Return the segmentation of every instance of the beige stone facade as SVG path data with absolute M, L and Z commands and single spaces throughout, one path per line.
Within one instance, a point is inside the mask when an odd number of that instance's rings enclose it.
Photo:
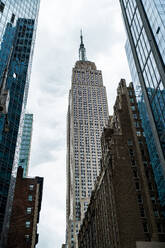
M 93 62 L 85 61 L 77 61 L 72 73 L 72 84 L 69 96 L 68 118 L 67 125 L 67 243 L 68 247 L 77 247 L 77 235 L 80 225 L 88 206 L 92 190 L 93 190 L 96 179 L 100 172 L 101 144 L 100 139 L 103 128 L 108 120 L 108 108 L 106 90 L 103 85 L 102 74 L 100 70 L 98 70 Z

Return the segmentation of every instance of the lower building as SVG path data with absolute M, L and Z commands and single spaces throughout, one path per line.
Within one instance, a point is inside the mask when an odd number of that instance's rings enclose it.
M 38 241 L 37 224 L 39 221 L 39 216 L 41 208 L 42 195 L 43 183 L 43 178 L 39 177 L 31 178 L 27 178 L 23 177 L 23 168 L 20 166 L 18 169 L 15 190 L 13 204 L 8 235 L 7 248 L 14 248 L 12 247 L 18 248 L 34 248 Z
M 67 245 L 66 244 L 62 244 L 62 248 L 67 248 Z
M 165 220 L 162 214 L 160 203 L 153 173 L 144 136 L 135 95 L 135 93 L 132 82 L 127 88 L 125 80 L 121 80 L 117 92 L 118 93 L 114 109 L 114 116 L 110 117 L 108 126 L 104 129 L 101 140 L 102 149 L 101 172 L 91 196 L 90 203 L 81 226 L 78 238 L 79 248 L 105 248 L 109 247 L 116 248 L 125 248 L 160 247 L 165 246 Z

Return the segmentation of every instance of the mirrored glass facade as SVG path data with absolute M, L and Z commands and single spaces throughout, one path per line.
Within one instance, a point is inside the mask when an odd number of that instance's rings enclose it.
M 165 69 L 164 65 L 165 59 L 165 2 L 162 0 L 120 0 L 124 20 L 128 38 L 126 45 L 126 51 L 133 82 L 135 86 L 138 102 L 147 143 L 158 189 L 161 203 L 165 212 Z
M 1 0 L 0 3 L 0 234 L 2 229 L 7 201 L 10 191 L 11 179 L 14 175 L 14 169 L 18 162 L 18 154 L 20 139 L 22 118 L 26 104 L 28 91 L 31 67 L 32 58 L 37 20 L 40 1 L 38 0 Z
M 22 134 L 21 141 L 19 157 L 19 166 L 22 166 L 24 170 L 23 175 L 25 178 L 28 174 L 28 171 L 30 155 L 31 143 L 32 136 L 33 118 L 33 114 L 28 114 L 26 113 L 24 117 L 24 121 Z

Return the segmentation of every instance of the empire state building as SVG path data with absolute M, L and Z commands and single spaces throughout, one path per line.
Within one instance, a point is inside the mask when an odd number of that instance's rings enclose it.
M 77 247 L 77 236 L 81 222 L 87 209 L 90 199 L 92 189 L 93 190 L 95 182 L 100 170 L 101 146 L 100 138 L 104 126 L 108 119 L 108 107 L 106 91 L 105 87 L 103 85 L 102 72 L 96 68 L 95 63 L 88 61 L 86 57 L 86 50 L 83 43 L 83 37 L 81 32 L 81 41 L 79 51 L 79 59 L 74 66 L 72 73 L 72 78 L 71 89 L 69 93 L 69 101 L 67 123 L 67 216 L 66 223 L 67 221 L 66 234 L 66 241 L 68 248 Z

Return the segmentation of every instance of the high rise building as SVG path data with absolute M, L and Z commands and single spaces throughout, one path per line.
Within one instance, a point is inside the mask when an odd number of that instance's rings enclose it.
M 23 177 L 23 169 L 21 166 L 18 168 L 15 189 L 11 217 L 10 226 L 8 234 L 7 244 L 6 248 L 11 248 L 15 247 L 24 248 L 35 248 L 38 241 L 37 225 L 39 222 L 39 218 L 41 207 L 42 198 L 43 182 L 43 177 L 27 178 Z
M 155 177 L 157 185 L 161 203 L 164 208 L 165 213 L 165 110 L 165 65 L 164 67 L 165 59 L 165 4 L 163 0 L 120 0 L 121 7 L 127 33 L 126 51 L 130 69 L 135 88 L 144 130 Z
M 163 248 L 165 245 L 165 219 L 161 212 L 161 208 L 156 185 L 146 143 L 140 118 L 134 89 L 132 82 L 127 88 L 125 80 L 122 79 L 117 90 L 117 96 L 114 108 L 114 114 L 110 119 L 108 124 L 104 129 L 101 140 L 102 149 L 101 172 L 91 196 L 91 200 L 80 230 L 78 240 L 79 248 L 105 248 L 110 247 L 121 248 L 143 248 L 147 247 L 158 248 Z
M 23 175 L 26 177 L 28 173 L 29 162 L 30 154 L 31 142 L 32 136 L 33 118 L 33 114 L 28 114 L 26 113 L 24 117 L 24 121 L 22 134 L 21 141 L 19 157 L 19 166 L 22 166 L 24 170 Z
M 32 58 L 35 38 L 36 29 L 40 0 L 24 0 L 20 1 L 12 0 L 1 0 L 0 3 L 0 235 L 2 231 L 2 226 L 7 229 L 8 224 L 3 225 L 5 213 L 9 213 L 10 205 L 6 209 L 7 199 L 12 199 L 13 185 L 10 183 L 14 176 L 14 170 L 18 162 L 18 154 L 21 132 L 22 117 L 26 105 L 30 75 Z M 13 179 L 12 183 L 14 183 Z
M 67 122 L 67 219 L 66 242 L 69 248 L 72 247 L 77 247 L 77 234 L 82 220 L 87 209 L 91 194 L 93 188 L 97 177 L 100 171 L 101 148 L 100 139 L 103 128 L 108 118 L 108 108 L 106 90 L 103 84 L 102 74 L 100 70 L 97 69 L 94 63 L 87 60 L 86 55 L 86 51 L 83 42 L 83 38 L 81 33 L 81 42 L 79 52 L 79 61 L 76 62 L 72 72 L 72 85 L 69 94 L 68 119 Z

